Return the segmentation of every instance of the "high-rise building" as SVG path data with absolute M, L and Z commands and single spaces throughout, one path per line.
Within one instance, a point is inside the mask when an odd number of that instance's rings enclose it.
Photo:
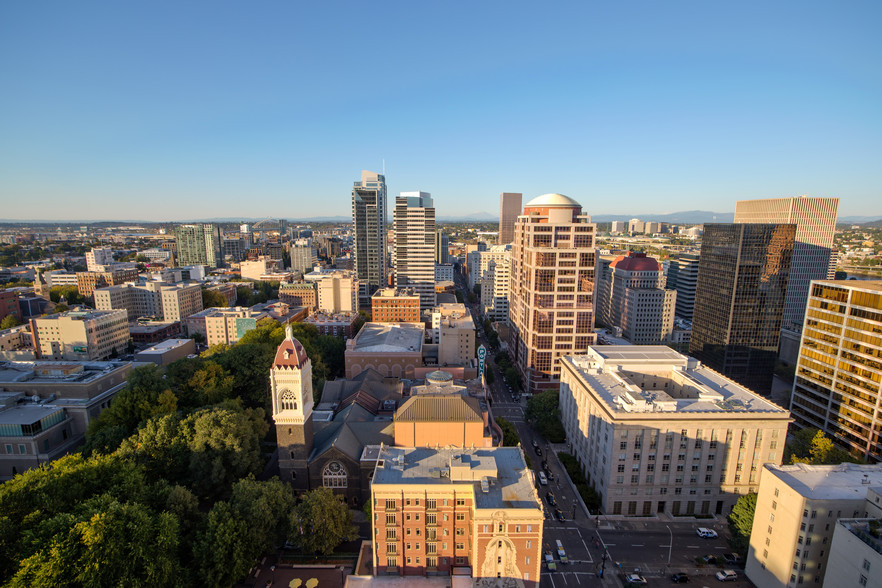
M 676 302 L 675 315 L 680 318 L 692 321 L 695 299 L 695 294 L 698 274 L 700 255 L 691 253 L 682 253 L 675 259 L 671 260 L 671 265 L 669 271 L 669 277 L 666 284 L 668 288 L 676 290 Z
M 481 302 L 484 315 L 493 322 L 507 323 L 509 315 L 509 299 L 511 279 L 511 251 L 506 257 L 490 262 L 482 277 L 481 290 Z
M 512 243 L 514 239 L 514 229 L 515 223 L 521 211 L 522 199 L 522 193 L 500 193 L 500 215 L 498 244 L 501 245 Z
M 548 389 L 557 390 L 559 383 L 560 367 L 557 359 L 562 356 L 583 353 L 596 342 L 594 327 L 596 264 L 596 227 L 575 200 L 560 194 L 546 194 L 537 197 L 526 204 L 515 225 L 515 239 L 512 246 L 511 283 L 509 303 L 510 351 L 528 392 L 535 393 Z
M 626 255 L 617 257 L 610 265 L 607 279 L 598 280 L 598 319 L 607 326 L 621 328 L 625 339 L 636 345 L 658 345 L 668 340 L 673 329 L 674 311 L 676 292 L 664 288 L 665 278 L 661 265 L 656 259 L 639 252 L 630 252 Z
M 176 256 L 180 266 L 201 265 L 213 268 L 218 267 L 223 267 L 224 261 L 222 250 L 223 241 L 220 229 L 217 225 L 209 224 L 190 224 L 175 226 L 175 237 L 177 252 Z
M 742 200 L 736 203 L 734 223 L 777 223 L 796 224 L 796 229 L 789 281 L 787 288 L 782 326 L 786 329 L 799 331 L 802 326 L 811 280 L 831 279 L 835 276 L 829 273 L 830 258 L 833 245 L 839 198 L 800 197 Z
M 310 238 L 298 238 L 290 245 L 289 250 L 291 261 L 291 270 L 304 274 L 312 271 L 317 263 L 317 255 Z
M 396 288 L 412 288 L 421 296 L 421 310 L 429 309 L 435 306 L 434 276 L 435 256 L 435 211 L 431 194 L 424 192 L 403 192 L 397 197 L 393 220 L 395 247 L 395 268 Z
M 372 520 L 373 534 L 373 569 L 376 576 L 400 576 L 455 575 L 457 567 L 475 578 L 491 578 L 503 585 L 537 587 L 540 579 L 544 515 L 531 472 L 527 467 L 522 449 L 515 447 L 475 448 L 384 447 L 380 448 L 371 486 Z
M 87 266 L 87 271 L 92 272 L 99 272 L 106 271 L 104 266 L 108 265 L 112 265 L 114 261 L 112 253 L 112 247 L 94 247 L 85 254 Z
M 353 271 L 343 270 L 338 270 L 328 273 L 315 282 L 317 291 L 317 309 L 324 313 L 357 313 L 359 309 L 359 300 L 358 295 L 359 291 L 358 280 Z
M 354 236 L 352 253 L 354 260 L 354 265 L 361 289 L 360 300 L 363 306 L 369 305 L 371 294 L 377 289 L 386 285 L 387 271 L 386 236 L 387 214 L 387 195 L 384 175 L 368 171 L 361 171 L 361 181 L 354 183 L 352 191 L 352 209 Z
M 844 463 L 836 465 L 818 465 L 800 464 L 779 466 L 772 464 L 764 465 L 758 491 L 745 570 L 747 577 L 758 588 L 786 588 L 799 585 L 821 586 L 824 575 L 829 570 L 828 559 L 831 555 L 830 540 L 835 536 L 837 519 L 866 516 L 868 509 L 867 495 L 882 486 L 882 466 Z M 852 577 L 852 570 L 835 569 L 834 582 L 824 581 L 823 586 L 858 585 L 859 570 L 853 570 L 854 581 L 848 582 L 843 579 Z
M 449 253 L 449 237 L 443 233 L 442 229 L 436 229 L 435 254 L 435 260 L 436 264 L 444 264 L 448 263 Z
M 488 268 L 490 263 L 505 259 L 510 259 L 512 247 L 510 243 L 503 245 L 495 245 L 491 246 L 485 251 L 476 251 L 469 254 L 470 259 L 468 264 L 469 278 L 468 284 L 470 289 L 481 283 L 484 273 Z
M 611 515 L 650 516 L 661 512 L 675 515 L 726 514 L 741 495 L 756 491 L 763 463 L 781 464 L 790 413 L 696 361 L 665 346 L 603 345 L 591 348 L 584 354 L 561 358 L 560 415 L 573 452 L 601 498 L 602 510 Z
M 639 219 L 635 218 L 629 221 L 628 226 L 629 233 L 633 235 L 636 234 L 643 234 L 645 229 L 645 223 Z
M 610 231 L 612 233 L 622 233 L 626 231 L 626 221 L 612 221 Z
M 871 461 L 882 461 L 882 440 L 879 435 L 882 419 L 878 406 L 882 392 L 882 281 L 822 280 L 812 282 L 810 290 L 791 400 L 791 409 L 796 425 L 805 428 L 818 428 L 828 434 L 835 443 Z
M 731 224 L 704 224 L 690 346 L 690 354 L 724 375 L 759 393 L 767 394 L 771 391 L 795 232 L 794 224 Z

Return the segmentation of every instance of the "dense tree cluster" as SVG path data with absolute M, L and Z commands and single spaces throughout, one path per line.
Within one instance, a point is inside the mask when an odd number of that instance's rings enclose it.
M 566 434 L 560 418 L 559 401 L 559 393 L 553 390 L 549 390 L 534 395 L 528 400 L 525 415 L 528 422 L 532 423 L 538 432 L 549 441 L 553 443 L 560 443 L 566 441 Z
M 250 331 L 236 346 L 217 346 L 201 357 L 175 362 L 164 374 L 157 366 L 136 367 L 111 405 L 91 425 L 83 451 L 18 476 L 0 487 L 0 583 L 10 586 L 90 585 L 149 586 L 228 586 L 246 575 L 259 556 L 289 541 L 306 554 L 327 553 L 342 541 L 355 538 L 349 509 L 330 491 L 323 488 L 295 499 L 290 486 L 277 480 L 257 481 L 266 463 L 260 447 L 270 428 L 266 412 L 269 370 L 275 350 L 285 333 L 274 323 Z M 295 325 L 296 334 L 323 378 L 342 370 L 342 349 L 335 355 L 338 339 L 319 337 L 313 326 Z
M 734 551 L 739 554 L 742 558 L 746 558 L 755 512 L 757 501 L 757 493 L 750 493 L 740 497 L 737 501 L 728 517 L 728 519 L 731 535 L 729 542 Z
M 797 430 L 790 438 L 785 450 L 785 462 L 790 464 L 803 463 L 817 465 L 839 464 L 844 462 L 857 463 L 864 463 L 861 459 L 842 449 L 835 446 L 831 440 L 820 430 L 815 428 Z

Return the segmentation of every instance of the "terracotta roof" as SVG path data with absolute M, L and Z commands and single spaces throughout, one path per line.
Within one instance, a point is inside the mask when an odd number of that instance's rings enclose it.
M 273 363 L 273 367 L 280 368 L 302 368 L 304 364 L 308 361 L 307 355 L 301 343 L 292 336 L 290 328 L 287 331 L 287 338 L 279 345 Z
M 661 266 L 655 258 L 647 257 L 645 253 L 630 252 L 625 256 L 619 256 L 610 264 L 610 268 L 620 269 L 624 271 L 651 271 L 656 272 L 661 270 Z
M 422 422 L 470 422 L 483 421 L 479 402 L 476 398 L 464 397 L 459 395 L 443 396 L 421 396 L 410 397 L 395 414 L 395 421 Z

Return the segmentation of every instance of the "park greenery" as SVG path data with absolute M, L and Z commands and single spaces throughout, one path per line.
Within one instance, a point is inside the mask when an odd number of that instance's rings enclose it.
M 567 453 L 559 453 L 558 458 L 572 481 L 589 512 L 599 513 L 601 505 L 600 497 L 583 474 L 578 462 L 577 458 Z
M 268 419 L 269 370 L 276 348 L 285 335 L 276 323 L 258 326 L 234 346 L 215 346 L 198 358 L 180 360 L 163 372 L 156 365 L 135 368 L 111 405 L 90 426 L 83 450 L 22 474 L 0 486 L 0 583 L 9 586 L 187 586 L 191 585 L 228 586 L 245 576 L 260 556 L 288 542 L 304 555 L 325 554 L 356 535 L 349 510 L 330 490 L 321 488 L 296 498 L 290 486 L 276 479 L 258 480 L 266 465 L 262 446 L 271 430 Z M 317 383 L 342 371 L 342 340 L 319 336 L 314 327 L 297 324 L 293 329 L 319 372 Z

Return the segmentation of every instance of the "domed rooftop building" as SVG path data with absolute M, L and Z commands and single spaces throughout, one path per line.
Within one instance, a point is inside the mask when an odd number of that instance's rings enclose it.
M 567 222 L 565 219 L 569 218 L 571 223 L 581 213 L 582 209 L 581 205 L 570 197 L 556 193 L 551 193 L 538 196 L 529 201 L 524 207 L 524 215 L 533 215 L 548 216 L 547 222 Z

